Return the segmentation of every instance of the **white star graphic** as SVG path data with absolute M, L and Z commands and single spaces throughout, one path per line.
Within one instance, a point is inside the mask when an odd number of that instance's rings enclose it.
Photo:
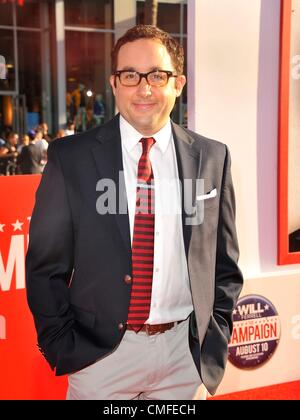
M 266 304 L 264 307 L 264 308 L 266 311 L 269 310 L 269 305 Z
M 5 224 L 1 224 L 0 222 L 0 232 L 4 232 L 4 230 L 3 227 L 4 229 Z
M 17 221 L 14 223 L 11 224 L 14 226 L 14 231 L 18 230 L 22 231 L 22 226 L 24 223 L 19 222 L 18 218 Z

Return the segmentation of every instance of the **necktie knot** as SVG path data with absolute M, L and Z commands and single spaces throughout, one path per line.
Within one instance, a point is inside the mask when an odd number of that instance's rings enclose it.
M 148 137 L 150 138 L 143 138 L 139 141 L 142 143 L 143 150 L 143 154 L 149 154 L 151 148 L 155 142 L 155 139 L 152 137 Z

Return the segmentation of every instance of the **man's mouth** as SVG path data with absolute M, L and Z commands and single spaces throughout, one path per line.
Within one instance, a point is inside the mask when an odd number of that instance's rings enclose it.
M 146 110 L 144 111 L 152 109 L 155 105 L 155 103 L 133 103 L 133 106 L 138 110 L 142 110 L 140 111 Z

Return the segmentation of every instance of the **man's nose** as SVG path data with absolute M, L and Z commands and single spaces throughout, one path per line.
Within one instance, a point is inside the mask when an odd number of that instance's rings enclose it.
M 141 95 L 146 97 L 151 95 L 152 94 L 151 90 L 151 86 L 148 82 L 146 78 L 147 77 L 142 77 L 142 78 L 139 85 L 138 86 L 138 93 Z

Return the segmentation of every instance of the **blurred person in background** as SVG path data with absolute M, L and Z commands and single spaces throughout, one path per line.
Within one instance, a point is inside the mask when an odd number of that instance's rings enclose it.
M 62 138 L 66 136 L 66 133 L 64 129 L 59 129 L 57 133 L 56 134 L 55 138 Z
M 46 143 L 50 143 L 52 139 L 52 137 L 49 133 L 49 131 L 48 124 L 46 122 L 42 122 L 38 127 L 38 129 L 42 131 L 42 138 L 48 142 Z
M 20 174 L 41 174 L 43 171 L 45 163 L 43 159 L 44 155 L 40 146 L 37 145 L 37 141 L 39 140 L 41 136 L 37 134 L 34 130 L 30 130 L 28 134 L 30 141 L 29 145 L 23 147 L 19 156 L 18 161 L 18 166 Z
M 24 146 L 28 146 L 30 142 L 30 138 L 28 134 L 24 134 L 21 138 L 20 144 L 18 145 L 17 150 L 19 154 L 21 153 L 22 149 Z
M 11 175 L 15 174 L 18 154 L 17 148 L 18 142 L 19 137 L 17 133 L 12 132 L 7 135 L 7 140 L 4 145 L 0 146 L 0 174 L 5 175 Z
M 96 124 L 99 125 L 104 123 L 105 119 L 105 108 L 103 100 L 103 95 L 101 94 L 97 94 L 95 100 L 93 107 L 93 113 L 95 121 Z
M 65 135 L 67 136 L 75 134 L 75 125 L 74 121 L 70 120 L 69 120 L 67 124 L 67 127 L 65 131 Z
M 43 133 L 42 129 L 38 126 L 34 131 L 35 135 L 34 136 L 34 142 L 35 146 L 39 148 L 42 156 L 42 159 L 41 164 L 43 167 L 44 168 L 47 162 L 47 152 L 49 144 L 43 137 Z

